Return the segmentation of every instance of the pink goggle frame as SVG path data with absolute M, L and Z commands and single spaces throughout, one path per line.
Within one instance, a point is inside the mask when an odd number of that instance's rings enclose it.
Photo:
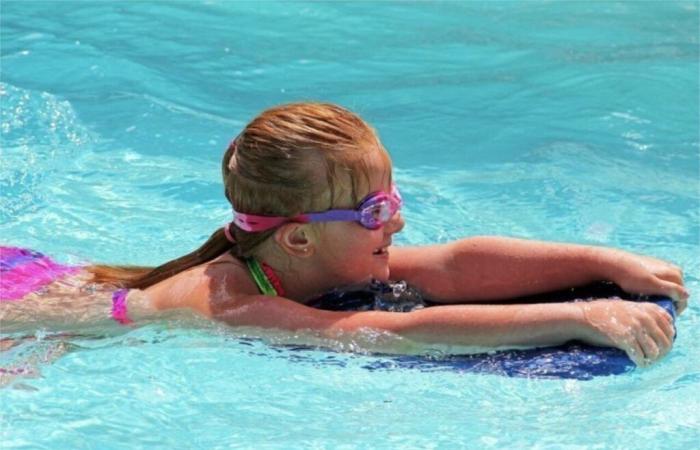
M 364 227 L 371 230 L 377 229 L 388 223 L 401 207 L 403 202 L 397 187 L 392 184 L 391 194 L 381 191 L 371 193 L 362 200 L 357 208 L 353 210 L 341 209 L 333 209 L 322 212 L 301 214 L 292 217 L 272 216 L 266 216 L 242 213 L 234 211 L 234 223 L 243 230 L 250 232 L 257 232 L 271 229 L 286 223 L 304 223 L 338 221 L 357 221 Z

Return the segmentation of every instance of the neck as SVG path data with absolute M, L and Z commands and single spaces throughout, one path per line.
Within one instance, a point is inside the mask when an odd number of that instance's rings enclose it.
M 284 297 L 298 302 L 302 304 L 320 295 L 337 286 L 324 274 L 322 269 L 315 266 L 311 258 L 296 258 L 285 255 L 280 255 L 276 252 L 272 252 L 259 255 L 257 259 L 261 263 L 267 264 L 275 273 L 279 279 L 284 290 Z

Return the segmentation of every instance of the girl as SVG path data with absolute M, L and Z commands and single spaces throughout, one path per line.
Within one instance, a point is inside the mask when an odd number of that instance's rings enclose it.
M 399 190 L 392 180 L 391 160 L 373 129 L 352 112 L 331 104 L 301 103 L 270 108 L 252 121 L 229 146 L 221 162 L 226 196 L 233 209 L 233 221 L 215 232 L 198 250 L 155 268 L 92 265 L 71 275 L 82 281 L 82 295 L 65 301 L 58 291 L 67 285 L 53 282 L 33 304 L 31 292 L 23 302 L 2 302 L 2 318 L 6 325 L 29 320 L 45 320 L 51 309 L 71 323 L 88 322 L 111 316 L 122 324 L 138 322 L 168 310 L 184 310 L 237 327 L 246 326 L 295 332 L 306 330 L 323 337 L 358 336 L 365 330 L 385 332 L 419 343 L 489 347 L 556 345 L 576 338 L 594 345 L 620 347 L 639 365 L 649 364 L 670 351 L 674 330 L 669 315 L 654 304 L 602 299 L 588 302 L 517 304 L 499 304 L 500 300 L 533 295 L 602 280 L 612 281 L 629 293 L 666 295 L 675 299 L 679 312 L 685 308 L 688 296 L 680 269 L 666 262 L 611 249 L 490 237 L 474 237 L 443 245 L 393 248 L 392 236 L 404 227 Z M 378 301 L 363 311 L 345 311 L 331 299 L 349 297 L 340 290 L 330 297 L 321 295 L 336 288 L 360 284 L 381 298 L 402 302 L 399 308 Z M 104 301 L 104 289 L 118 288 L 109 304 Z M 386 284 L 391 280 L 405 280 L 411 287 Z M 442 305 L 424 308 L 424 297 Z M 73 308 L 71 316 L 64 313 L 65 307 Z

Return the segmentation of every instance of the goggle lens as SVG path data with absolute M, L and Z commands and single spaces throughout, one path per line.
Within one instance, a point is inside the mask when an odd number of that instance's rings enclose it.
M 396 190 L 390 196 L 380 194 L 369 199 L 363 203 L 360 208 L 360 223 L 366 228 L 374 230 L 381 227 L 390 221 L 399 209 L 401 205 L 401 198 Z

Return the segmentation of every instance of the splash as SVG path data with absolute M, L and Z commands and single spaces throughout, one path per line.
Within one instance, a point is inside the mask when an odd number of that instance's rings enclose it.
M 38 92 L 24 89 L 5 83 L 0 83 L 1 124 L 0 129 L 2 144 L 0 151 L 0 219 L 8 222 L 22 213 L 37 211 L 49 200 L 47 191 L 43 185 L 46 179 L 55 169 L 59 161 L 75 158 L 83 147 L 94 142 L 94 137 L 80 121 L 70 103 L 46 92 Z

